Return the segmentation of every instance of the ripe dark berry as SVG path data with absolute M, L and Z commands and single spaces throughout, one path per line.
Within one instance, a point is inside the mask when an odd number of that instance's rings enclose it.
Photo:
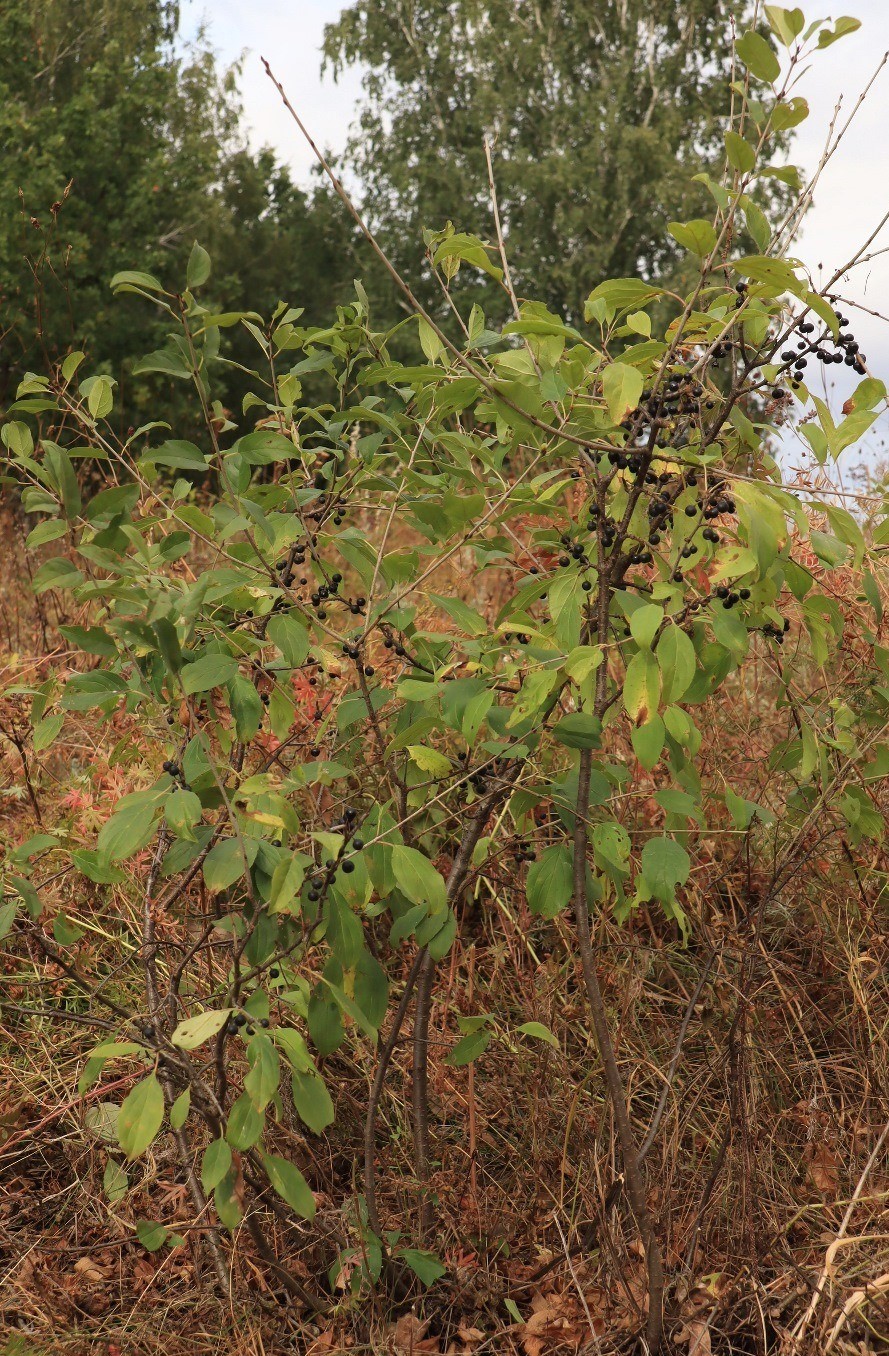
M 687 517 L 695 517 L 698 511 L 698 506 L 694 504 L 690 504 L 686 506 L 684 511 Z
M 348 859 L 341 862 L 341 869 L 344 874 L 351 874 L 355 869 L 355 863 Z
M 277 967 L 272 967 L 269 972 L 270 977 L 274 979 L 280 977 L 280 969 Z
M 270 1023 L 268 1018 L 261 1018 L 260 1021 L 260 1026 L 263 1028 L 269 1028 Z
M 356 849 L 361 850 L 364 846 L 364 841 L 361 837 L 357 836 L 353 840 L 353 845 Z
M 739 590 L 739 597 L 744 600 L 748 600 L 751 596 L 751 590 L 748 588 L 743 588 Z

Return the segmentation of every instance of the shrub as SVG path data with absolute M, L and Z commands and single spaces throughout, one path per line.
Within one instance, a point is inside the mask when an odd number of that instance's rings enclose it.
M 110 431 L 114 381 L 82 374 L 82 354 L 23 383 L 2 435 L 26 511 L 41 518 L 28 543 L 63 547 L 36 570 L 34 591 L 67 600 L 61 637 L 85 659 L 77 671 L 27 692 L 36 751 L 50 747 L 70 714 L 89 712 L 114 726 L 142 784 L 114 803 L 93 844 L 33 838 L 7 860 L 4 926 L 16 945 L 37 945 L 114 1028 L 91 1052 L 78 1086 L 84 1094 L 112 1060 L 135 1066 L 139 1077 L 111 1117 L 108 1195 L 127 1190 L 127 1166 L 170 1128 L 198 1215 L 210 1208 L 224 1231 L 245 1224 L 273 1276 L 304 1302 L 326 1308 L 273 1254 L 262 1219 L 268 1209 L 310 1221 L 316 1201 L 278 1127 L 321 1133 L 335 1117 L 326 1062 L 344 1045 L 374 1052 L 351 1288 L 413 1272 L 426 1284 L 443 1273 L 434 1255 L 427 1078 L 430 1003 L 438 969 L 465 923 L 463 891 L 500 873 L 523 882 L 529 913 L 547 921 L 572 910 L 578 956 L 620 1146 L 626 1195 L 646 1250 L 649 1350 L 661 1343 L 664 1273 L 640 1147 L 615 1052 L 590 917 L 660 916 L 683 937 L 694 932 L 690 893 L 717 836 L 745 866 L 750 927 L 757 928 L 785 882 L 831 836 L 851 850 L 884 832 L 872 789 L 884 773 L 889 657 L 876 641 L 882 608 L 876 573 L 886 525 L 867 542 L 854 512 L 783 479 L 779 428 L 805 411 L 801 429 L 820 464 L 836 458 L 869 428 L 884 397 L 827 286 L 816 290 L 749 195 L 760 176 L 793 174 L 768 164 L 770 138 L 805 117 L 805 101 L 787 94 L 804 58 L 842 33 L 772 6 L 769 19 L 786 61 L 755 31 L 739 39 L 738 106 L 723 183 L 707 182 L 715 215 L 669 228 L 700 266 L 689 296 L 670 295 L 638 278 L 604 280 L 590 292 L 582 331 L 532 301 L 515 302 L 515 319 L 494 333 L 476 306 L 453 337 L 415 310 L 422 363 L 394 362 L 361 292 L 325 329 L 300 326 L 301 312 L 282 303 L 271 316 L 208 313 L 199 300 L 211 260 L 196 244 L 181 292 L 137 271 L 113 280 L 169 317 L 169 342 L 136 367 L 189 381 L 207 427 L 203 446 L 182 440 L 159 418 L 120 441 Z M 117 965 L 141 971 L 142 999 L 77 966 L 78 921 L 59 914 L 50 940 L 29 865 L 39 852 L 78 876 L 86 897 L 123 886 L 141 896 L 137 936 L 126 926 Z M 413 999 L 413 1154 L 421 1209 L 417 1232 L 388 1233 L 379 1215 L 375 1177 L 376 1120 L 388 1068 Z M 787 711 L 787 737 L 769 750 L 756 798 L 713 743 L 720 712 L 737 701 L 750 666 L 767 675 L 766 696 Z M 221 327 L 241 325 L 256 343 L 249 432 L 240 437 L 213 396 Z M 444 290 L 460 269 L 481 269 L 511 287 L 499 249 L 450 229 L 427 237 L 430 263 Z M 458 1066 L 517 1038 L 559 1041 L 546 1026 L 471 1012 L 448 1059 Z M 861 378 L 839 423 L 807 383 L 805 372 L 842 361 Z M 834 696 L 824 679 L 853 649 L 861 680 Z M 182 1242 L 162 1224 L 142 1220 L 138 1238 L 150 1249 Z M 302 404 L 306 375 L 324 374 L 328 399 Z M 106 486 L 87 498 L 78 467 L 99 466 Z M 760 253 L 736 252 L 742 218 Z M 215 1229 L 208 1236 L 221 1280 L 226 1254 Z M 742 986 L 735 1038 L 749 1000 Z

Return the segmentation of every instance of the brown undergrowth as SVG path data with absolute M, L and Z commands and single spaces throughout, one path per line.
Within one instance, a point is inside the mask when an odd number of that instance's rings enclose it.
M 323 1063 L 338 1115 L 328 1134 L 307 1135 L 285 1111 L 276 1133 L 314 1191 L 319 1213 L 310 1225 L 277 1222 L 276 1252 L 304 1284 L 342 1302 L 331 1317 L 313 1317 L 278 1294 L 245 1229 L 232 1239 L 232 1293 L 221 1297 L 172 1142 L 163 1136 L 113 1204 L 101 1185 L 114 1149 L 102 1135 L 102 1103 L 120 1100 L 129 1076 L 110 1070 L 81 1098 L 76 1080 L 101 1028 L 64 969 L 36 950 L 24 983 L 20 955 L 2 952 L 3 1111 L 0 1115 L 0 1321 L 8 1355 L 270 1353 L 617 1353 L 631 1350 L 645 1284 L 642 1254 L 621 1190 L 619 1155 L 569 920 L 531 917 L 512 855 L 506 851 L 470 873 L 458 942 L 441 968 L 429 1033 L 435 1248 L 448 1271 L 429 1291 L 347 1302 L 351 1259 L 361 1254 L 355 1216 L 361 1184 L 363 1118 L 375 1062 L 366 1042 L 348 1044 Z M 882 851 L 813 829 L 793 869 L 776 887 L 766 840 L 715 824 L 702 835 L 696 872 L 684 896 L 689 935 L 644 908 L 622 926 L 604 915 L 595 923 L 601 978 L 638 1141 L 655 1129 L 644 1165 L 668 1279 L 669 1349 L 689 1356 L 857 1354 L 889 1351 L 889 1182 L 885 1135 L 889 1082 L 886 919 Z M 106 726 L 80 715 L 45 756 L 5 738 L 0 749 L 0 835 L 8 851 L 36 831 L 64 829 L 87 843 L 109 800 L 151 774 L 154 755 L 135 723 L 122 716 Z M 60 907 L 87 927 L 65 957 L 80 973 L 101 974 L 105 995 L 139 1012 L 138 875 L 130 883 L 71 900 L 67 877 L 43 884 L 47 914 Z M 764 650 L 730 703 L 713 712 L 708 727 L 709 776 L 730 762 L 734 789 L 765 804 L 770 800 L 768 758 L 793 716 L 773 701 L 776 658 Z M 384 1227 L 413 1237 L 419 1210 L 410 1141 L 411 1020 L 398 1040 L 382 1103 L 378 1139 L 378 1205 Z M 28 595 L 18 528 L 7 517 L 1 636 L 5 684 L 66 667 L 51 596 L 37 610 Z M 466 1069 L 443 1062 L 459 1035 L 458 1016 L 493 1013 L 497 1032 L 488 1052 Z M 149 1254 L 134 1233 L 142 1217 L 159 1219 L 184 1236 L 184 1246 Z M 556 1045 L 522 1039 L 515 1028 L 532 1020 L 556 1033 Z M 637 826 L 649 821 L 655 807 L 643 790 L 627 813 Z M 174 937 L 188 922 L 170 916 L 158 924 Z M 856 681 L 852 654 L 836 683 Z M 28 1015 L 49 1005 L 55 1017 Z

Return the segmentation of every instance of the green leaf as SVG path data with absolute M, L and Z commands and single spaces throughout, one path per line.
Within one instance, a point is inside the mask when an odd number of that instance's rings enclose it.
M 450 598 L 430 592 L 428 598 L 449 615 L 466 634 L 476 637 L 488 634 L 489 627 L 487 621 L 474 609 L 458 598 Z
M 646 338 L 650 338 L 652 327 L 651 319 L 645 311 L 638 311 L 627 314 L 626 321 L 627 326 L 635 333 L 637 333 Z
M 238 742 L 249 743 L 261 726 L 264 714 L 264 707 L 254 684 L 240 674 L 235 674 L 228 684 L 229 703 L 235 722 L 235 731 Z
M 845 16 L 837 20 L 833 30 L 821 29 L 818 40 L 818 47 L 822 49 L 828 47 L 841 38 L 861 28 L 861 19 Z
M 530 911 L 538 917 L 555 918 L 571 901 L 573 888 L 572 854 L 566 843 L 550 846 L 530 865 L 527 876 L 526 895 Z
M 660 695 L 660 675 L 658 663 L 651 651 L 641 650 L 632 658 L 627 666 L 622 695 L 624 707 L 630 717 L 638 724 L 644 724 L 652 715 L 656 714 Z
M 117 384 L 110 376 L 100 375 L 88 379 L 81 384 L 81 392 L 86 396 L 88 409 L 93 418 L 97 420 L 104 418 L 110 413 L 113 407 L 113 388 Z
M 631 738 L 634 751 L 641 766 L 647 770 L 653 769 L 659 760 L 665 743 L 665 723 L 659 715 L 654 715 L 643 725 L 635 726 L 631 732 Z
M 287 855 L 280 860 L 275 868 L 272 878 L 269 901 L 270 913 L 291 912 L 299 912 L 293 906 L 302 887 L 305 877 L 305 865 L 297 856 Z
M 436 750 L 424 745 L 407 745 L 406 750 L 412 761 L 421 771 L 435 778 L 440 778 L 449 774 L 452 770 L 451 760 Z
M 774 131 L 778 132 L 791 129 L 797 126 L 809 116 L 809 106 L 806 100 L 800 96 L 786 102 L 782 101 L 776 104 L 771 114 L 771 124 Z
M 109 285 L 113 291 L 137 288 L 161 294 L 165 292 L 160 282 L 148 273 L 128 270 L 117 272 L 112 278 Z
M 771 84 L 777 80 L 780 74 L 780 62 L 769 44 L 760 34 L 753 30 L 749 30 L 735 43 L 735 52 L 754 77 Z
M 690 873 L 690 860 L 686 851 L 671 837 L 657 837 L 651 839 L 645 844 L 641 856 L 641 865 L 644 878 L 653 895 L 663 902 L 668 903 L 673 900 L 676 886 L 685 883 Z
M 209 654 L 184 667 L 181 676 L 184 691 L 188 695 L 206 691 L 229 682 L 237 672 L 237 661 L 229 654 Z
M 59 945 L 65 947 L 75 944 L 84 934 L 84 930 L 70 922 L 64 913 L 59 913 L 53 921 L 53 937 Z
M 117 1120 L 117 1135 L 119 1144 L 129 1159 L 137 1157 L 145 1151 L 160 1131 L 164 1113 L 164 1098 L 162 1089 L 156 1075 L 152 1073 L 133 1088 L 121 1105 Z
M 167 1239 L 169 1230 L 163 1225 L 144 1219 L 139 1219 L 136 1224 L 136 1233 L 139 1241 L 146 1250 L 153 1253 L 161 1248 Z
M 666 628 L 660 637 L 656 653 L 656 660 L 660 670 L 662 697 L 665 704 L 672 704 L 681 699 L 691 685 L 696 673 L 696 659 L 693 645 L 689 637 L 679 626 L 674 624 Z
M 567 747 L 575 749 L 592 749 L 600 746 L 602 726 L 599 718 L 587 712 L 570 712 L 552 727 L 553 738 Z
M 211 261 L 209 253 L 195 241 L 193 245 L 188 259 L 186 279 L 188 290 L 194 290 L 206 282 L 210 275 L 211 269 Z
M 465 1036 L 457 1043 L 446 1058 L 445 1063 L 453 1067 L 462 1067 L 476 1060 L 486 1049 L 490 1041 L 492 1032 L 484 1026 Z
M 519 1033 L 547 1043 L 555 1048 L 559 1049 L 559 1042 L 552 1032 L 544 1025 L 535 1021 L 531 1021 L 522 1024 L 515 1029 Z
M 805 19 L 803 11 L 799 8 L 787 9 L 777 5 L 765 5 L 765 14 L 773 33 L 787 46 L 791 46 L 804 27 Z
M 773 823 L 774 817 L 771 812 L 763 808 L 757 803 L 739 796 L 727 787 L 725 791 L 725 803 L 731 815 L 734 827 L 739 830 L 746 830 L 756 817 L 763 824 Z
M 140 465 L 164 466 L 182 470 L 206 471 L 208 463 L 206 458 L 197 446 L 185 440 L 168 440 L 157 448 L 148 450 L 141 459 Z
M 170 1109 L 169 1118 L 170 1125 L 173 1130 L 178 1130 L 183 1126 L 189 1114 L 191 1101 L 191 1088 L 187 1088 L 176 1097 Z
M 423 317 L 419 315 L 418 320 L 420 344 L 425 356 L 432 362 L 436 361 L 445 350 L 444 346 L 437 332 Z
M 644 604 L 633 611 L 629 619 L 631 635 L 640 649 L 650 649 L 657 633 L 665 618 L 664 610 L 657 605 Z
M 235 1101 L 230 1109 L 226 1129 L 226 1138 L 231 1147 L 238 1150 L 246 1150 L 252 1148 L 260 1138 L 264 1124 L 264 1114 L 256 1109 L 249 1094 L 245 1092 Z
M 232 1231 L 237 1227 L 243 1217 L 243 1211 L 238 1196 L 237 1185 L 237 1176 L 234 1169 L 230 1169 L 214 1189 L 214 1204 L 216 1212 L 223 1227 Z
M 712 224 L 704 219 L 696 219 L 687 223 L 673 222 L 668 224 L 668 231 L 682 247 L 702 258 L 708 256 L 716 245 L 717 236 Z
M 271 1184 L 274 1189 L 297 1214 L 308 1220 L 313 1220 L 316 1210 L 315 1201 L 309 1186 L 301 1172 L 288 1160 L 273 1154 L 265 1154 L 262 1159 Z
M 35 573 L 32 582 L 32 588 L 34 593 L 39 595 L 51 588 L 68 589 L 76 587 L 83 579 L 81 572 L 72 562 L 65 558 L 59 557 L 45 562 Z
M 589 295 L 585 304 L 585 319 L 590 320 L 595 317 L 596 306 L 599 302 L 612 313 L 631 307 L 638 307 L 659 295 L 661 289 L 636 278 L 608 279 L 598 285 Z
M 137 804 L 118 811 L 103 825 L 98 835 L 97 846 L 102 857 L 109 861 L 120 861 L 132 856 L 147 844 L 154 834 L 157 811 L 153 804 Z
M 64 382 L 68 383 L 72 378 L 86 357 L 85 352 L 77 350 L 72 352 L 66 356 L 61 365 L 61 374 Z
M 227 1021 L 231 1013 L 231 1007 L 219 1010 L 209 1010 L 195 1015 L 179 1023 L 171 1037 L 171 1043 L 182 1049 L 189 1050 L 195 1049 L 220 1031 Z
M 6 937 L 11 930 L 19 907 L 17 901 L 13 900 L 6 904 L 0 906 L 0 940 Z
M 239 839 L 229 837 L 214 845 L 203 864 L 203 878 L 209 890 L 216 891 L 225 890 L 244 876 L 245 866 L 244 854 Z M 248 839 L 244 842 L 248 863 L 251 859 L 251 851 L 254 858 L 258 849 L 257 841 Z
M 314 1133 L 319 1134 L 334 1121 L 335 1114 L 333 1104 L 323 1079 L 313 1072 L 295 1070 L 292 1075 L 292 1089 L 294 1105 L 301 1119 Z
M 301 666 L 309 655 L 310 641 L 308 631 L 295 612 L 275 614 L 269 622 L 266 634 L 271 642 L 279 649 L 287 664 L 294 669 Z
M 446 1268 L 435 1255 L 429 1252 L 411 1248 L 405 1248 L 397 1251 L 396 1256 L 403 1260 L 425 1286 L 431 1286 L 446 1273 Z
M 269 1036 L 257 1034 L 250 1040 L 247 1051 L 250 1068 L 244 1080 L 244 1087 L 257 1111 L 262 1112 L 277 1093 L 280 1076 L 280 1057 Z
M 627 414 L 638 406 L 644 385 L 643 376 L 637 368 L 620 362 L 614 362 L 605 371 L 602 382 L 604 396 L 609 415 L 613 423 L 620 424 Z
M 109 1157 L 103 1175 L 103 1188 L 111 1204 L 115 1204 L 123 1198 L 129 1187 L 128 1175 L 122 1166 L 115 1160 Z
M 728 159 L 731 166 L 742 173 L 748 173 L 754 168 L 756 161 L 756 153 L 754 147 L 738 134 L 732 131 L 727 131 L 724 137 Z
M 194 792 L 178 789 L 170 793 L 164 803 L 164 811 L 167 825 L 175 836 L 192 842 L 196 841 L 195 826 L 200 822 L 202 815 L 202 808 L 200 800 Z
M 414 848 L 397 845 L 392 849 L 392 869 L 399 888 L 410 902 L 426 906 L 431 913 L 445 909 L 447 901 L 447 889 L 443 878 L 426 856 Z
M 213 1191 L 226 1175 L 231 1167 L 232 1159 L 232 1151 L 225 1139 L 219 1138 L 209 1144 L 204 1152 L 201 1171 L 201 1181 L 205 1192 Z
M 44 717 L 34 725 L 32 736 L 32 744 L 35 752 L 41 752 L 51 746 L 61 731 L 65 718 L 64 713 L 60 713 Z

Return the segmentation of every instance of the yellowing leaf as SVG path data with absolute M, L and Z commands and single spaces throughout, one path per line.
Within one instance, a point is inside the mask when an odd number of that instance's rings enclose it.
M 649 650 L 638 651 L 628 664 L 623 687 L 623 704 L 629 716 L 639 725 L 644 724 L 657 710 L 660 694 L 660 677 L 658 665 L 654 655 Z
M 428 773 L 434 777 L 441 777 L 447 775 L 451 770 L 451 763 L 447 757 L 435 750 L 421 745 L 407 745 L 407 751 L 411 759 L 421 771 Z
M 606 370 L 603 377 L 603 391 L 610 419 L 618 425 L 629 412 L 637 407 L 644 385 L 642 375 L 636 368 L 624 363 L 614 362 Z

